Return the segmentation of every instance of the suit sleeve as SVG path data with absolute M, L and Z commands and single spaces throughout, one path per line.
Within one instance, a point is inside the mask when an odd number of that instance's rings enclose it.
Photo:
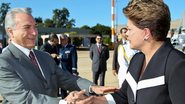
M 9 69 L 8 70 L 8 66 L 12 66 L 8 64 L 10 63 L 3 61 L 5 60 L 0 59 L 0 92 L 1 94 L 5 99 L 13 104 L 32 104 L 57 104 L 59 103 L 59 99 L 45 95 L 36 93 L 36 92 L 29 90 L 25 89 L 24 84 L 22 80 L 17 73 Z
M 77 62 L 78 58 L 76 48 L 74 45 L 72 48 L 72 55 L 71 53 L 72 57 L 72 68 L 73 70 L 77 70 Z
M 90 54 L 90 59 L 93 60 L 93 49 L 94 45 L 91 45 L 90 49 L 89 53 L 90 51 L 89 56 Z
M 178 58 L 173 55 L 171 56 L 174 56 L 174 57 L 170 59 L 171 61 L 169 62 L 172 62 L 167 65 L 167 70 L 166 68 L 167 72 L 168 86 L 169 95 L 171 100 L 173 104 L 184 104 L 185 100 L 184 98 L 185 94 L 185 59 L 179 58 Z
M 117 71 L 118 70 L 117 66 L 118 62 L 117 56 L 118 54 L 118 50 L 117 47 L 118 49 L 118 44 L 116 44 L 114 48 L 113 61 L 112 65 L 112 69 Z
M 109 58 L 109 49 L 107 45 L 106 48 L 107 46 L 106 53 L 106 60 L 110 59 Z
M 112 94 L 113 97 L 115 102 L 117 103 L 115 104 L 128 104 L 127 93 L 126 95 L 127 89 L 128 84 L 127 81 L 124 81 L 124 82 L 121 88 L 117 91 L 113 93 Z

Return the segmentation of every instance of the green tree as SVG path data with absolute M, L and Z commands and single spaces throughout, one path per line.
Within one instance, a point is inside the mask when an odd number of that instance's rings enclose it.
M 53 10 L 53 18 L 52 18 L 54 25 L 54 27 L 61 28 L 73 28 L 71 27 L 75 26 L 75 19 L 73 19 L 69 20 L 69 17 L 70 13 L 67 8 L 62 8 L 64 9 L 59 10 L 61 9 L 57 9 Z
M 78 47 L 82 44 L 82 42 L 83 38 L 81 37 L 77 37 L 73 38 L 73 44 Z
M 36 17 L 35 20 L 37 24 L 38 27 L 43 27 L 44 26 L 43 21 L 41 17 Z
M 6 14 L 10 8 L 9 4 L 10 6 L 10 3 L 2 3 L 0 9 L 0 24 L 3 25 L 4 23 L 4 21 Z
M 0 7 L 0 26 L 4 27 L 4 20 L 7 13 L 10 8 L 9 4 L 10 6 L 10 3 L 2 3 Z M 6 35 L 5 31 L 6 30 L 2 31 L 2 41 L 3 47 L 5 47 L 7 43 L 6 40 L 5 33 Z
M 74 19 L 70 19 L 72 20 L 68 20 L 70 21 L 66 24 L 66 28 L 69 29 L 73 27 L 74 26 L 75 26 L 74 22 L 75 24 L 75 20 Z
M 88 25 L 83 25 L 83 26 L 79 28 L 84 29 L 88 30 L 91 29 Z
M 53 20 L 47 18 L 44 22 L 44 27 L 54 27 Z
M 90 33 L 95 34 L 109 35 L 111 35 L 111 28 L 110 27 L 99 24 L 95 25 L 97 26 L 92 27 Z

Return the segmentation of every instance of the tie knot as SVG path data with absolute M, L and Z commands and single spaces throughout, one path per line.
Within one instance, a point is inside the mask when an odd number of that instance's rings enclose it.
M 33 52 L 31 51 L 30 50 L 29 56 L 32 63 L 38 68 L 39 68 L 36 58 Z
M 29 56 L 31 59 L 35 58 L 35 56 L 33 52 L 31 51 L 30 50 Z

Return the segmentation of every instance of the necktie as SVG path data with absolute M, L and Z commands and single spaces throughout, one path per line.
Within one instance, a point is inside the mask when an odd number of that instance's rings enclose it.
M 101 47 L 102 46 L 98 45 L 98 50 L 100 54 L 101 51 Z
M 29 56 L 32 63 L 38 68 L 39 68 L 38 64 L 36 60 L 36 58 L 33 52 L 31 50 Z

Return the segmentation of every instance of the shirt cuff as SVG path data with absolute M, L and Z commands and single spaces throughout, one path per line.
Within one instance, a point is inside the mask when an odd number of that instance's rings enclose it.
M 62 99 L 62 100 L 59 101 L 59 104 L 67 104 L 67 101 L 66 101 Z
M 76 70 L 78 69 L 73 67 L 72 70 Z
M 107 99 L 108 104 L 116 104 L 114 99 L 112 95 L 111 94 L 107 94 L 106 96 L 105 94 L 106 101 Z

